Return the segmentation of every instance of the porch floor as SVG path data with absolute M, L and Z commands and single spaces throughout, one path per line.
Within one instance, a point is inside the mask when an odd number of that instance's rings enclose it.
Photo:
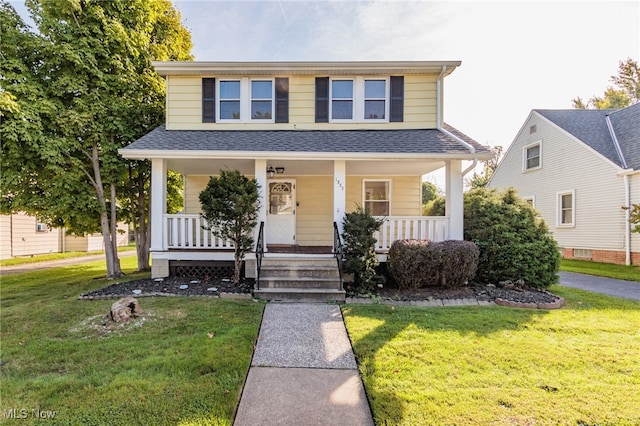
M 267 252 L 270 253 L 302 254 L 332 254 L 334 249 L 330 246 L 310 246 L 288 245 L 281 245 L 267 244 Z

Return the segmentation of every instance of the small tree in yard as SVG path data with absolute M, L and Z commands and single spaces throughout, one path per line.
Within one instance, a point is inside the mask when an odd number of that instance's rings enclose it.
M 259 203 L 259 185 L 255 179 L 250 179 L 243 175 L 238 170 L 228 171 L 223 170 L 218 177 L 211 177 L 207 187 L 200 193 L 199 197 L 202 208 L 202 217 L 207 221 L 208 226 L 203 228 L 211 231 L 217 237 L 231 240 L 235 247 L 234 256 L 235 266 L 234 283 L 239 282 L 242 262 L 246 253 L 251 251 L 253 244 L 253 238 L 252 233 L 257 223 Z
M 345 272 L 354 274 L 354 283 L 359 292 L 367 292 L 373 290 L 376 274 L 375 269 L 379 263 L 376 256 L 375 249 L 376 238 L 372 235 L 384 222 L 384 220 L 374 218 L 369 212 L 364 210 L 361 206 L 357 206 L 356 211 L 346 214 L 343 223 L 344 230 L 342 235 L 344 240 L 345 250 L 345 259 L 344 268 Z

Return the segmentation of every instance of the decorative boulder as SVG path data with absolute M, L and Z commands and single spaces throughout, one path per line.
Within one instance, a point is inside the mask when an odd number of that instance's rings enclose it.
M 142 310 L 139 305 L 137 299 L 131 297 L 123 298 L 112 304 L 110 312 L 110 316 L 111 320 L 117 322 L 122 323 L 127 322 L 131 317 L 135 318 L 141 315 L 143 311 Z

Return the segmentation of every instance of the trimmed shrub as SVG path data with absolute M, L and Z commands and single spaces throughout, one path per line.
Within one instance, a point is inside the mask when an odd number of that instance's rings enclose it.
M 480 283 L 498 283 L 502 281 L 514 281 L 523 280 L 526 285 L 542 288 L 547 287 L 557 282 L 560 257 L 558 245 L 552 238 L 544 221 L 532 207 L 518 196 L 513 188 L 500 192 L 494 189 L 478 188 L 466 193 L 464 202 L 465 216 L 464 239 L 474 242 L 480 250 L 480 259 L 475 280 Z
M 344 251 L 345 260 L 343 266 L 345 272 L 354 274 L 354 284 L 358 293 L 364 293 L 372 291 L 375 287 L 376 281 L 376 268 L 379 263 L 375 251 L 376 240 L 373 234 L 385 221 L 374 218 L 369 212 L 364 210 L 361 206 L 357 206 L 354 212 L 346 213 L 343 223 L 343 231 L 342 236 L 345 248 Z
M 474 277 L 479 257 L 479 250 L 473 243 L 466 241 L 458 241 L 450 240 L 437 243 L 421 240 L 396 240 L 390 248 L 387 264 L 399 287 L 405 289 L 415 289 L 430 286 L 454 287 L 463 285 Z

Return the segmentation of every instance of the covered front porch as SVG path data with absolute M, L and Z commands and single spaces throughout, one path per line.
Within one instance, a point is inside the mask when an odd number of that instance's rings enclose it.
M 338 159 L 316 158 L 294 158 L 271 156 L 262 158 L 152 158 L 151 214 L 151 250 L 153 261 L 152 275 L 156 277 L 169 276 L 169 264 L 175 261 L 197 261 L 230 260 L 234 257 L 232 242 L 220 239 L 204 228 L 205 224 L 199 213 L 198 194 L 211 176 L 224 169 L 237 169 L 247 176 L 254 177 L 260 185 L 260 203 L 258 221 L 253 240 L 258 241 L 260 223 L 263 227 L 263 237 L 260 241 L 266 257 L 297 251 L 305 247 L 323 247 L 333 252 L 335 230 L 340 234 L 345 213 L 361 205 L 384 218 L 385 222 L 376 233 L 377 244 L 376 249 L 381 261 L 385 261 L 387 252 L 394 241 L 400 239 L 428 239 L 434 241 L 463 238 L 463 172 L 461 159 L 439 158 L 348 158 Z M 421 206 L 421 176 L 442 167 L 446 172 L 446 214 L 441 217 L 420 216 Z M 166 178 L 168 170 L 174 170 L 185 176 L 185 205 L 182 213 L 170 215 L 166 213 Z M 247 259 L 246 277 L 255 277 L 256 258 L 250 254 Z

